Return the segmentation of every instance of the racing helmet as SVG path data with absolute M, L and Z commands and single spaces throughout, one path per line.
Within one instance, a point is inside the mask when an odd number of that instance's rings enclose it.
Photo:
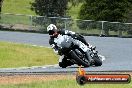
M 57 28 L 54 24 L 50 24 L 47 28 L 47 33 L 48 31 L 49 35 L 53 35 L 57 30 Z

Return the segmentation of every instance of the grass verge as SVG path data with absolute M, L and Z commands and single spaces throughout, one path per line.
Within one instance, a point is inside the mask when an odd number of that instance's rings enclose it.
M 49 81 L 42 81 L 29 83 L 19 84 L 12 84 L 8 85 L 10 84 L 6 85 L 0 85 L 0 88 L 132 88 L 132 83 L 126 84 L 86 84 L 82 86 L 81 86 L 77 84 L 75 79 L 71 78 L 66 78 L 68 79 L 55 80 L 51 81 L 53 80 Z
M 26 16 L 22 15 L 24 16 L 20 15 L 13 15 L 9 14 L 11 15 L 1 14 L 1 16 L 0 23 L 5 24 L 13 25 L 20 24 L 26 25 L 30 26 L 31 25 L 31 21 L 30 16 Z
M 22 44 L 18 44 L 6 42 L 0 42 L 0 68 L 4 68 L 19 67 L 28 66 L 26 67 L 34 66 L 38 66 L 52 64 L 56 64 L 57 62 L 58 56 L 54 54 L 53 50 L 51 48 L 41 47 L 34 46 Z
M 8 13 L 21 14 L 27 14 L 25 15 L 31 14 L 29 15 L 33 14 L 31 15 L 36 15 L 35 12 L 30 9 L 31 8 L 31 4 L 29 3 L 36 1 L 34 0 L 4 0 L 2 9 L 2 13 Z

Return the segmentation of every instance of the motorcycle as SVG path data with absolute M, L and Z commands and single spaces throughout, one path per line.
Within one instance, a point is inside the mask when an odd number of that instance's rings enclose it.
M 102 60 L 100 58 L 97 53 L 99 53 L 94 49 L 96 48 L 91 48 L 85 45 L 85 44 L 78 40 L 74 39 L 70 36 L 66 35 L 61 35 L 59 34 L 57 38 L 55 38 L 54 42 L 56 43 L 59 48 L 59 52 L 62 52 L 60 53 L 64 55 L 64 56 L 69 58 L 68 60 L 74 64 L 76 64 L 80 66 L 81 66 L 81 65 L 85 67 L 94 66 L 101 66 L 102 64 Z M 66 68 L 68 66 L 63 65 L 62 68 Z

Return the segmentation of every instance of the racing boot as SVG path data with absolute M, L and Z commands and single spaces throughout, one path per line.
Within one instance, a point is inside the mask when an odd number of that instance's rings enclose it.
M 69 60 L 66 60 L 66 65 L 69 66 L 74 65 L 74 63 Z
M 63 68 L 65 68 L 69 66 L 74 65 L 74 63 L 73 63 L 69 60 L 64 60 L 61 62 L 59 62 L 59 66 Z

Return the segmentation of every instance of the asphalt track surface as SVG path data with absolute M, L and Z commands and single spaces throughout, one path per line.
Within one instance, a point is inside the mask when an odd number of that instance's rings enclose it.
M 85 39 L 91 44 L 97 47 L 97 49 L 101 55 L 105 56 L 105 60 L 103 61 L 103 65 L 99 67 L 93 67 L 83 68 L 87 71 L 132 71 L 132 38 L 126 38 L 108 37 L 101 37 L 89 36 L 85 36 Z M 48 43 L 49 37 L 47 34 L 29 33 L 15 32 L 0 31 L 0 41 L 5 41 L 18 43 L 27 44 L 50 47 Z M 5 69 L 1 68 L 0 71 L 1 72 L 14 72 L 19 73 L 23 72 L 27 73 L 38 72 L 52 73 L 57 72 L 55 73 L 72 72 L 76 72 L 78 68 L 76 65 L 65 68 L 61 68 L 57 65 L 48 65 L 46 66 L 42 66 L 26 68 L 10 68 Z

